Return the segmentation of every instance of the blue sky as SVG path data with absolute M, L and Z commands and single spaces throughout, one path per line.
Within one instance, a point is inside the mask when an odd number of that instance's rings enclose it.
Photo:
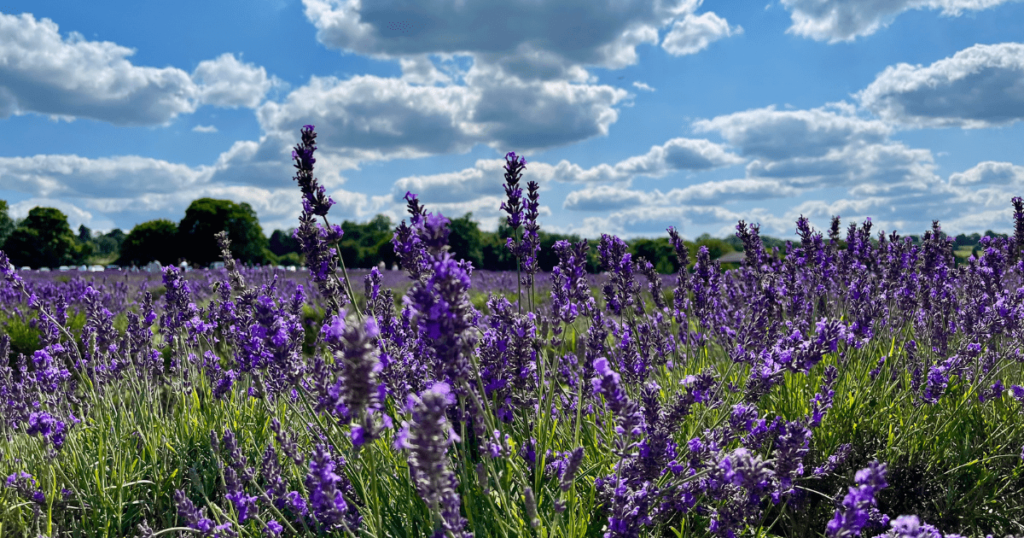
M 303 124 L 315 124 L 318 134 L 317 175 L 337 202 L 332 218 L 365 221 L 379 213 L 402 219 L 404 192 L 417 192 L 429 209 L 456 217 L 470 211 L 486 230 L 496 228 L 506 152 L 513 151 L 528 159 L 523 179 L 541 183 L 541 229 L 595 235 L 658 236 L 671 224 L 687 237 L 730 234 L 739 219 L 760 223 L 764 234 L 791 238 L 801 213 L 820 229 L 836 214 L 846 223 L 871 217 L 876 230 L 922 233 L 937 218 L 947 232 L 1011 231 L 1011 197 L 1024 194 L 1024 2 L 1011 0 L 778 0 L 768 3 L 686 0 L 248 0 L 152 2 L 48 2 L 9 0 L 0 5 L 0 194 L 18 218 L 40 205 L 63 209 L 72 224 L 107 230 L 157 218 L 180 220 L 190 200 L 205 196 L 248 202 L 256 209 L 266 233 L 295 226 L 301 206 L 289 155 Z

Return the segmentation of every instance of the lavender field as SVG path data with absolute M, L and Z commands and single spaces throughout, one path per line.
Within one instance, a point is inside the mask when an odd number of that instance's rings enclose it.
M 905 237 L 834 218 L 830 230 L 814 231 L 803 218 L 794 224 L 800 239 L 781 252 L 765 251 L 756 225 L 737 223 L 746 258 L 740 268 L 724 272 L 703 247 L 692 260 L 676 229 L 667 230 L 682 268 L 676 275 L 660 275 L 616 237 L 554 245 L 561 263 L 549 274 L 537 271 L 539 187 L 519 180 L 527 162 L 509 153 L 504 186 L 510 249 L 520 263 L 517 273 L 483 273 L 448 254 L 448 220 L 414 194 L 407 194 L 409 216 L 395 230 L 393 243 L 403 271 L 347 271 L 334 248 L 345 232 L 328 218 L 333 201 L 314 177 L 315 130 L 306 125 L 293 155 L 304 207 L 297 231 L 308 270 L 303 273 L 241 267 L 232 260 L 226 234 L 220 237 L 225 269 L 182 272 L 169 266 L 160 274 L 113 272 L 78 274 L 18 272 L 0 252 L 0 479 L 0 537 L 215 536 L 506 537 L 917 537 L 1022 535 L 1024 527 L 1024 200 L 1012 198 L 1016 234 L 1008 239 L 983 237 L 980 255 L 956 266 L 951 242 L 936 222 L 918 246 Z M 586 253 L 598 251 L 603 273 L 586 274 Z

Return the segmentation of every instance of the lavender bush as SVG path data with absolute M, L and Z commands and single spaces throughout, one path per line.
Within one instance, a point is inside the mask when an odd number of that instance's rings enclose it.
M 0 505 L 1 536 L 361 536 L 430 537 L 879 536 L 979 536 L 1024 534 L 1024 353 L 1024 201 L 1013 197 L 1015 237 L 983 240 L 980 255 L 954 267 L 951 243 L 935 222 L 920 247 L 895 233 L 873 233 L 870 219 L 842 230 L 837 216 L 826 233 L 813 231 L 802 216 L 795 225 L 801 241 L 770 253 L 762 246 L 757 225 L 740 222 L 736 228 L 747 258 L 739 269 L 723 272 L 703 247 L 692 261 L 676 229 L 667 230 L 682 269 L 666 278 L 614 236 L 554 246 L 559 262 L 551 273 L 537 272 L 539 185 L 518 186 L 525 161 L 511 153 L 504 186 L 516 275 L 483 273 L 448 252 L 448 219 L 408 192 L 409 219 L 396 227 L 393 243 L 404 271 L 348 272 L 336 246 L 345 231 L 328 220 L 333 202 L 314 176 L 316 132 L 306 125 L 293 155 L 304 208 L 296 230 L 309 270 L 303 275 L 235 265 L 225 234 L 220 237 L 224 270 L 187 272 L 167 267 L 159 278 L 123 273 L 88 279 L 19 274 L 0 251 L 0 327 Z M 586 255 L 595 246 L 604 274 L 586 274 Z

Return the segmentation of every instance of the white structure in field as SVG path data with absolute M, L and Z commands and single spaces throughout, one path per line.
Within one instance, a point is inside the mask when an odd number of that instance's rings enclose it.
M 155 260 L 144 266 L 144 270 L 148 272 L 162 272 L 162 264 L 158 261 Z

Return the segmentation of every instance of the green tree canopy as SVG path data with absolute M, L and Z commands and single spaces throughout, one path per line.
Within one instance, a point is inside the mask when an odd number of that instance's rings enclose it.
M 292 235 L 294 228 L 288 231 L 280 230 L 274 230 L 269 240 L 269 250 L 278 256 L 283 256 L 289 253 L 301 253 L 301 248 L 298 242 Z
M 0 200 L 0 249 L 2 249 L 6 240 L 15 229 L 15 224 L 9 215 L 9 210 L 7 202 L 4 200 Z
M 117 263 L 124 266 L 134 265 L 143 266 L 155 260 L 165 265 L 174 263 L 178 259 L 177 236 L 178 226 L 171 221 L 164 219 L 159 219 L 141 223 L 135 226 L 124 239 L 120 246 L 120 256 Z
M 679 268 L 679 263 L 675 251 L 668 237 L 659 237 L 654 239 L 640 238 L 629 242 L 630 250 L 633 255 L 637 257 L 642 257 L 651 263 L 657 272 L 663 274 L 668 274 L 677 272 Z
M 75 235 L 68 224 L 66 215 L 56 208 L 36 207 L 29 211 L 28 215 L 15 229 L 4 243 L 5 250 L 14 266 L 30 266 L 35 269 L 41 267 L 52 267 L 81 263 L 90 252 L 85 252 L 83 246 L 78 244 Z
M 450 233 L 448 242 L 452 256 L 457 259 L 463 259 L 471 262 L 475 268 L 483 268 L 483 235 L 478 225 L 472 218 L 472 213 L 467 213 L 460 218 L 451 219 L 449 226 Z
M 96 248 L 96 253 L 102 256 L 107 256 L 115 253 L 119 253 L 122 244 L 126 237 L 123 231 L 116 228 L 106 234 L 99 234 L 92 240 Z
M 236 261 L 248 264 L 266 264 L 270 259 L 269 244 L 259 224 L 256 213 L 249 204 L 209 198 L 201 198 L 192 202 L 187 209 L 184 217 L 178 225 L 178 234 L 181 256 L 197 265 L 206 266 L 221 259 L 220 250 L 214 235 L 225 229 L 231 242 L 231 251 Z
M 383 261 L 387 267 L 395 263 L 396 258 L 390 240 L 393 235 L 393 230 L 390 218 L 384 215 L 378 215 L 363 225 L 346 220 L 341 225 L 344 231 L 344 235 L 340 245 L 340 252 L 347 267 L 367 268 L 376 266 Z

